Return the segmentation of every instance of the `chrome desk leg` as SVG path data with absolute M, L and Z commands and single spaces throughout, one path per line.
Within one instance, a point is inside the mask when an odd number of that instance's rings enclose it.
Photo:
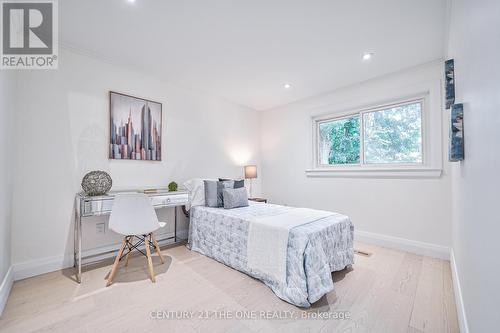
M 76 260 L 77 253 L 76 253 L 77 235 L 77 209 L 75 206 L 74 223 L 74 250 L 73 263 L 73 267 L 76 268 L 77 264 L 77 258 Z
M 81 284 L 81 249 L 82 245 L 81 224 L 81 200 L 77 200 L 76 206 L 75 221 L 74 231 L 75 235 L 74 244 L 74 265 L 76 273 L 76 281 Z
M 81 216 L 80 214 L 78 221 L 78 273 L 77 282 L 80 283 L 81 283 L 82 270 L 82 231 Z
M 177 206 L 174 206 L 174 242 L 177 242 Z

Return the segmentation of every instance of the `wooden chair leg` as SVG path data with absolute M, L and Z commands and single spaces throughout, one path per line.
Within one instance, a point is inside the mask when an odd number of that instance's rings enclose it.
M 116 257 L 109 276 L 108 279 L 107 285 L 105 286 L 109 286 L 111 285 L 117 269 L 119 262 L 120 259 L 126 244 L 126 236 L 122 241 L 120 249 Z
M 160 248 L 157 241 L 156 240 L 153 234 L 151 234 L 151 236 L 154 246 L 159 257 L 162 264 L 164 264 L 164 259 L 161 253 Z
M 149 242 L 151 238 L 151 234 L 145 236 L 145 245 L 147 256 L 148 264 L 151 280 L 153 282 L 155 282 L 155 275 L 152 262 L 151 253 L 150 249 Z M 149 236 L 149 241 L 148 239 Z
M 125 260 L 125 267 L 129 266 L 128 265 L 129 257 L 132 251 L 132 241 L 134 237 L 135 236 L 130 236 L 127 240 L 127 246 L 129 251 L 126 255 Z

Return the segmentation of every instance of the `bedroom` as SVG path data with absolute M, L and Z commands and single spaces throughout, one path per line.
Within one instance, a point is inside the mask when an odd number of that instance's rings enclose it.
M 492 0 L 268 1 L 237 1 L 66 0 L 42 2 L 32 9 L 33 1 L 2 1 L 2 67 L 0 71 L 0 266 L 0 332 L 68 331 L 321 332 L 490 332 L 500 325 L 495 306 L 500 299 L 497 233 L 499 229 L 493 200 L 500 181 L 495 175 L 500 159 L 498 149 L 486 149 L 496 141 L 498 96 L 499 4 Z M 137 205 L 147 196 L 154 205 L 144 206 L 154 223 L 166 222 L 162 228 L 120 234 L 118 225 L 128 219 L 135 229 L 145 219 L 130 220 L 139 209 L 124 203 L 121 220 L 118 202 L 134 198 Z M 92 197 L 93 171 L 97 171 L 105 192 Z M 39 50 L 49 44 L 50 52 Z

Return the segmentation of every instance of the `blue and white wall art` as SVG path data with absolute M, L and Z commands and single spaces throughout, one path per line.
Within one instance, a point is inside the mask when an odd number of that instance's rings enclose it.
M 464 118 L 463 109 L 463 104 L 454 104 L 451 108 L 450 134 L 449 160 L 453 162 L 456 161 L 460 161 L 464 159 L 464 126 L 463 122 Z

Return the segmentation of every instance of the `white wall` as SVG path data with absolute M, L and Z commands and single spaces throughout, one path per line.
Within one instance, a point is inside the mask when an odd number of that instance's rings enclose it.
M 0 147 L 2 147 L 2 151 L 0 155 L 0 286 L 11 264 L 11 210 L 12 188 L 12 179 L 11 164 L 13 160 L 14 148 L 14 143 L 13 138 L 16 107 L 16 90 L 17 76 L 15 72 L 11 71 L 0 71 Z M 0 298 L 0 313 L 2 309 Z
M 296 206 L 300 206 L 337 211 L 350 216 L 357 230 L 392 236 L 442 246 L 449 246 L 451 242 L 450 230 L 451 226 L 450 212 L 451 208 L 449 165 L 445 162 L 443 174 L 440 178 L 422 179 L 339 178 L 306 178 L 305 170 L 311 167 L 311 117 L 319 114 L 350 110 L 399 98 L 413 90 L 416 94 L 421 92 L 422 87 L 426 87 L 439 97 L 431 106 L 431 112 L 437 112 L 442 114 L 444 129 L 446 116 L 441 107 L 441 92 L 443 72 L 441 61 L 412 69 L 408 71 L 383 77 L 315 97 L 280 108 L 261 112 L 261 131 L 262 171 L 263 193 L 273 202 Z M 444 145 L 443 140 L 437 140 L 433 145 Z M 443 159 L 447 150 L 443 148 Z
M 18 121 L 15 139 L 19 153 L 15 165 L 15 182 L 13 204 L 13 263 L 19 270 L 30 269 L 41 263 L 48 263 L 54 267 L 57 262 L 68 264 L 72 261 L 73 241 L 72 226 L 75 193 L 80 191 L 80 183 L 83 175 L 90 170 L 101 169 L 109 171 L 115 188 L 155 187 L 166 186 L 172 179 L 180 184 L 187 179 L 195 177 L 242 177 L 245 163 L 260 163 L 258 153 L 258 114 L 254 111 L 213 97 L 182 89 L 142 73 L 129 70 L 98 60 L 63 50 L 60 56 L 59 70 L 22 72 L 19 76 L 20 91 Z M 163 103 L 163 162 L 108 160 L 108 125 L 109 121 L 108 94 L 110 90 L 122 92 L 151 99 Z M 110 231 L 103 235 L 95 233 L 95 223 L 106 221 L 106 217 L 86 220 L 84 225 L 86 237 L 83 243 L 85 249 L 116 243 L 120 239 Z M 172 219 L 172 209 L 161 212 L 160 220 Z
M 455 59 L 456 90 L 456 102 L 464 103 L 465 160 L 452 166 L 453 209 L 453 249 L 469 328 L 471 332 L 491 332 L 500 328 L 500 317 L 498 313 L 498 303 L 500 299 L 500 261 L 498 257 L 500 250 L 500 220 L 498 212 L 498 204 L 500 184 L 500 154 L 499 141 L 500 115 L 500 67 L 498 57 L 500 53 L 500 3 L 496 0 L 484 0 L 476 1 L 454 0 L 452 4 L 449 47 L 449 57 Z

